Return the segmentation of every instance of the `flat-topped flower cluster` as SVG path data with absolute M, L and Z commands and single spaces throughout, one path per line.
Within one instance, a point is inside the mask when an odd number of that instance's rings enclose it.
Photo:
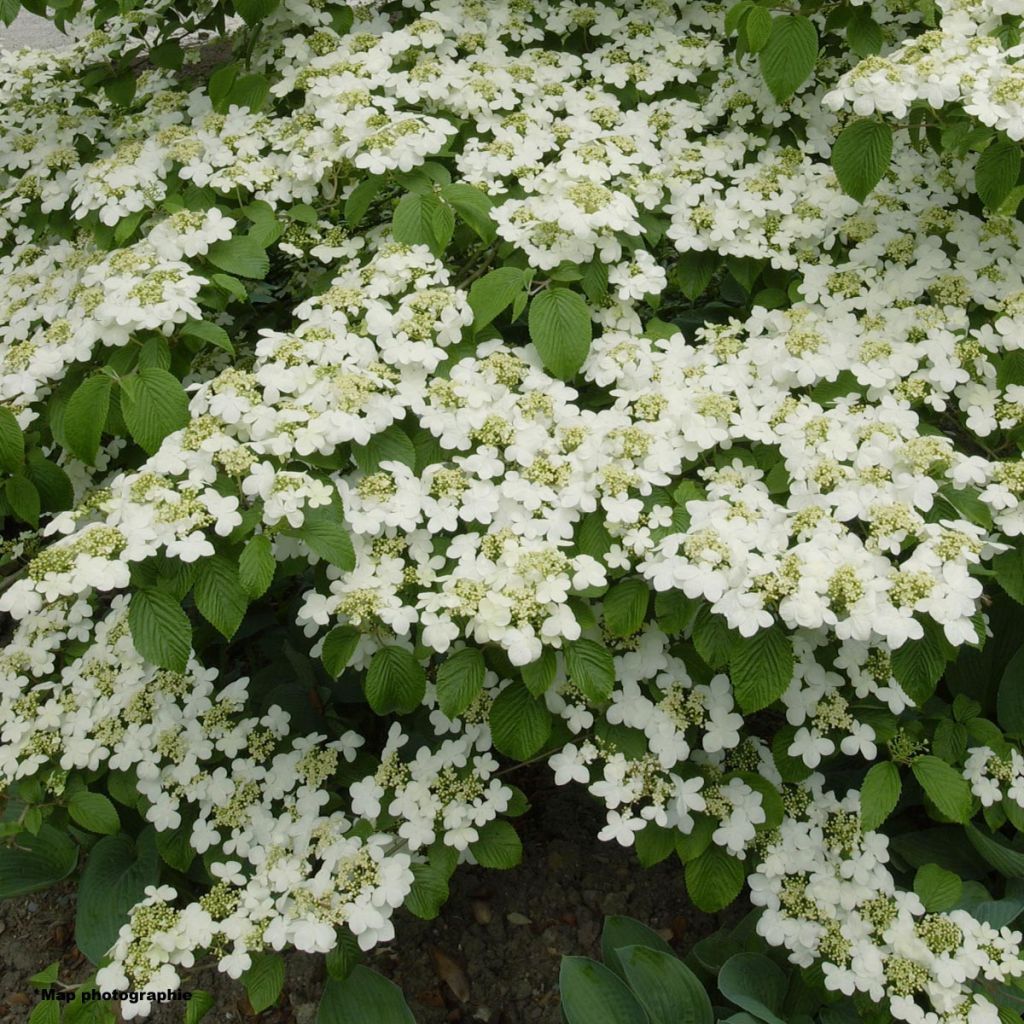
M 97 29 L 82 14 L 77 44 L 61 52 L 8 54 L 0 65 L 0 403 L 74 489 L 74 500 L 5 543 L 12 565 L 0 606 L 16 623 L 0 660 L 0 785 L 38 778 L 58 803 L 70 775 L 108 770 L 129 777 L 147 823 L 182 835 L 212 875 L 202 896 L 154 885 L 121 930 L 98 980 L 107 988 L 165 989 L 202 953 L 237 978 L 263 949 L 331 950 L 346 928 L 364 949 L 393 937 L 392 913 L 439 864 L 493 860 L 487 843 L 520 802 L 497 757 L 546 753 L 557 783 L 582 782 L 608 809 L 599 839 L 679 848 L 682 859 L 749 880 L 763 935 L 803 967 L 821 961 L 827 989 L 888 1000 L 894 1017 L 916 1024 L 997 1021 L 997 1006 L 976 988 L 1020 975 L 1020 934 L 957 909 L 935 913 L 895 883 L 880 825 L 899 797 L 899 769 L 942 760 L 985 808 L 1024 803 L 1024 761 L 1003 716 L 953 743 L 924 712 L 948 660 L 988 639 L 992 584 L 1024 535 L 1024 224 L 973 199 L 978 152 L 938 152 L 897 131 L 891 168 L 863 204 L 843 192 L 828 161 L 830 142 L 853 113 L 906 115 L 915 101 L 954 105 L 1016 141 L 1024 109 L 1018 46 L 1001 31 L 1024 16 L 1021 2 L 959 4 L 870 6 L 884 57 L 825 45 L 807 87 L 779 104 L 752 58 L 737 59 L 719 3 L 429 0 L 358 9 L 347 32 L 325 4 L 285 0 L 247 43 L 249 70 L 268 86 L 258 101 L 219 103 L 187 67 L 143 69 L 127 106 L 83 91 L 81 72 L 158 28 L 161 3 Z M 143 624 L 167 593 L 231 637 L 245 615 L 270 606 L 323 662 L 356 686 L 308 732 L 281 705 L 252 698 L 241 640 L 228 660 L 189 641 L 163 663 Z M 589 349 L 570 373 L 551 355 L 538 309 L 584 303 Z M 138 390 L 174 376 L 183 383 L 179 420 L 152 436 Z M 879 762 L 895 770 L 898 793 L 880 819 L 853 786 Z M 82 387 L 104 394 L 91 454 L 83 453 Z M 554 331 L 556 353 L 580 331 L 566 319 Z

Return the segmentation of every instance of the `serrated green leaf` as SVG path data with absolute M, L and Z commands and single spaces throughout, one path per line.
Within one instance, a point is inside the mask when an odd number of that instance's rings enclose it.
M 495 819 L 478 829 L 478 840 L 469 846 L 470 851 L 479 864 L 487 868 L 503 870 L 517 866 L 522 861 L 522 843 L 514 828 L 505 820 Z
M 697 857 L 687 863 L 685 871 L 686 888 L 692 902 L 701 910 L 711 913 L 724 909 L 738 896 L 743 886 L 745 875 L 743 862 L 728 854 L 719 846 L 711 844 Z
M 105 374 L 97 373 L 85 379 L 71 396 L 64 413 L 63 428 L 68 447 L 76 457 L 88 464 L 93 464 L 97 453 L 104 425 L 108 416 L 113 380 Z
M 889 817 L 899 800 L 902 789 L 901 777 L 898 767 L 890 761 L 884 761 L 875 764 L 868 770 L 861 788 L 861 816 L 863 827 L 869 830 L 876 829 Z
M 349 625 L 341 625 L 330 631 L 324 639 L 321 655 L 321 659 L 325 669 L 332 678 L 338 678 L 349 662 L 358 644 L 361 635 L 358 629 Z
M 344 571 L 351 571 L 355 566 L 355 555 L 351 539 L 346 529 L 339 502 L 333 502 L 327 505 L 306 509 L 302 526 L 297 528 L 287 528 L 285 532 L 302 540 L 312 552 Z
M 236 633 L 248 606 L 248 596 L 240 580 L 239 567 L 227 556 L 215 555 L 200 561 L 194 585 L 194 599 L 199 612 L 229 641 Z
M 37 488 L 26 476 L 19 474 L 9 478 L 4 484 L 4 496 L 14 515 L 21 521 L 34 528 L 38 527 L 41 508 L 41 499 Z
M 14 415 L 9 409 L 0 407 L 0 469 L 13 473 L 23 464 L 25 456 L 25 446 L 23 433 Z
M 226 331 L 221 327 L 208 321 L 198 320 L 189 320 L 182 326 L 181 333 L 187 337 L 195 337 L 227 352 L 234 355 L 235 350 Z
M 791 97 L 813 72 L 818 53 L 818 39 L 816 27 L 807 16 L 786 14 L 773 17 L 770 37 L 759 55 L 760 68 L 768 88 L 779 103 L 783 103 Z
M 1006 200 L 1017 183 L 1020 174 L 1022 158 L 1020 143 L 1004 139 L 994 143 L 986 148 L 979 157 L 975 173 L 975 188 L 979 197 L 988 209 L 997 210 Z
M 536 348 L 546 369 L 560 379 L 571 380 L 586 361 L 592 338 L 592 326 L 589 307 L 582 296 L 565 288 L 549 288 L 534 297 L 529 308 L 528 325 L 531 340 Z
M 393 216 L 392 229 L 396 242 L 409 245 L 426 245 L 435 256 L 440 256 L 450 240 L 454 229 L 454 212 L 432 192 L 421 193 L 409 192 L 400 201 Z
M 919 868 L 914 877 L 913 889 L 923 902 L 926 910 L 930 913 L 944 912 L 956 906 L 960 900 L 963 887 L 961 879 L 954 873 L 934 864 L 926 864 Z
M 254 535 L 248 542 L 239 557 L 238 579 L 247 596 L 252 600 L 259 598 L 267 591 L 274 577 L 277 563 L 273 555 L 271 542 L 265 534 Z
M 474 648 L 465 648 L 448 656 L 438 669 L 436 679 L 438 700 L 442 712 L 450 719 L 455 719 L 465 711 L 481 691 L 485 682 L 486 669 L 483 657 L 480 651 Z
M 874 118 L 864 118 L 851 123 L 844 128 L 834 143 L 832 151 L 832 165 L 841 186 L 846 193 L 860 202 L 864 200 L 882 177 L 889 165 L 892 156 L 893 144 L 892 128 L 884 121 Z
M 474 313 L 473 329 L 479 330 L 491 323 L 500 313 L 504 311 L 524 289 L 524 280 L 522 271 L 512 267 L 501 267 L 484 275 L 471 285 L 468 296 L 468 301 Z
M 215 242 L 206 253 L 205 259 L 220 270 L 237 277 L 258 280 L 264 279 L 269 272 L 270 264 L 266 251 L 255 239 L 244 236 L 237 236 L 230 239 Z
M 191 626 L 188 618 L 178 601 L 166 592 L 153 589 L 141 589 L 132 596 L 128 619 L 133 642 L 136 648 L 142 656 L 157 666 L 180 673 L 185 671 L 191 649 Z
M 45 889 L 66 877 L 75 869 L 78 856 L 78 848 L 65 832 L 59 830 L 48 824 L 43 824 L 34 835 L 18 835 L 17 845 L 0 845 L 0 899 L 8 899 Z
M 277 1002 L 283 988 L 285 977 L 285 965 L 282 957 L 272 953 L 252 953 L 252 965 L 240 978 L 254 1013 L 260 1013 Z
M 522 683 L 514 682 L 499 694 L 491 708 L 489 719 L 494 745 L 498 751 L 517 760 L 526 760 L 538 752 L 548 740 L 552 726 L 551 715 L 544 703 L 534 698 Z
M 490 215 L 493 203 L 489 196 L 483 191 L 475 186 L 463 183 L 454 183 L 441 187 L 441 197 L 450 204 L 475 233 L 487 244 L 491 244 L 496 237 L 496 226 Z
M 614 688 L 615 680 L 615 670 L 613 656 L 609 650 L 596 641 L 585 639 L 581 639 L 565 643 L 564 652 L 567 672 L 571 681 L 591 702 L 600 704 L 608 700 Z
M 548 690 L 554 680 L 557 669 L 557 659 L 554 651 L 549 648 L 544 648 L 539 659 L 520 667 L 520 672 L 524 683 L 528 691 L 535 697 L 540 696 Z
M 646 583 L 637 579 L 625 579 L 612 586 L 603 599 L 603 610 L 606 628 L 612 636 L 623 638 L 631 636 L 639 631 L 645 620 L 651 591 Z
M 923 755 L 916 758 L 911 765 L 911 770 L 927 795 L 943 815 L 955 821 L 963 823 L 970 819 L 972 808 L 972 796 L 969 784 L 955 768 L 933 755 Z
M 365 683 L 367 700 L 376 713 L 382 715 L 391 713 L 408 714 L 420 706 L 425 692 L 426 676 L 423 667 L 409 651 L 397 646 L 387 646 L 376 652 L 371 660 Z
M 729 656 L 729 671 L 737 703 L 742 711 L 748 714 L 767 707 L 781 697 L 792 681 L 794 666 L 792 641 L 778 625 L 773 625 L 748 638 L 740 637 L 734 640 Z
M 188 398 L 179 380 L 172 373 L 157 367 L 149 367 L 121 380 L 121 411 L 126 425 L 135 441 L 149 454 L 156 452 L 164 438 L 171 433 L 185 426 L 189 421 Z

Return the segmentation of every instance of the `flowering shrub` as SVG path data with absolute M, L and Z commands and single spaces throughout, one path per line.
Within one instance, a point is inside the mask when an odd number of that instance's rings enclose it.
M 282 948 L 328 953 L 332 973 L 344 978 L 358 953 L 394 936 L 393 910 L 436 915 L 458 863 L 510 868 L 521 852 L 511 820 L 528 806 L 507 773 L 519 761 L 546 759 L 558 784 L 580 784 L 608 809 L 599 839 L 633 846 L 645 865 L 678 855 L 693 903 L 717 912 L 748 887 L 762 944 L 780 949 L 827 1003 L 919 1024 L 1018 1020 L 1024 965 L 1013 921 L 1024 909 L 1024 671 L 1018 603 L 1024 601 L 1024 271 L 1020 176 L 1024 105 L 1020 0 L 799 4 L 546 0 L 412 0 L 351 9 L 321 0 L 71 1 L 54 13 L 78 40 L 64 51 L 8 53 L 0 66 L 0 456 L 5 533 L 1 608 L 13 621 L 0 663 L 0 783 L 6 787 L 0 895 L 32 892 L 82 867 L 76 938 L 105 990 L 172 990 L 200 956 L 248 983 L 254 1007 L 277 996 Z

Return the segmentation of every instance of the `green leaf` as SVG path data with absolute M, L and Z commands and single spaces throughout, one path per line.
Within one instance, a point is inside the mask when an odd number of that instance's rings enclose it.
M 1016 184 L 1020 173 L 1022 159 L 1020 143 L 1002 140 L 987 147 L 979 157 L 975 173 L 975 188 L 979 197 L 988 209 L 997 210 L 1007 198 Z
M 709 667 L 713 669 L 723 668 L 731 658 L 739 635 L 730 630 L 723 617 L 711 611 L 709 605 L 705 604 L 698 613 L 693 627 L 692 640 L 697 652 Z
M 748 638 L 739 638 L 734 641 L 730 655 L 729 668 L 733 688 L 739 708 L 748 714 L 770 706 L 785 692 L 793 678 L 794 659 L 791 639 L 775 624 Z
M 317 1024 L 416 1024 L 415 1019 L 406 1003 L 400 988 L 379 974 L 358 964 L 344 980 L 329 979 L 325 984 L 318 1009 Z
M 263 74 L 253 73 L 239 76 L 235 81 L 228 95 L 227 102 L 228 106 L 237 106 L 241 108 L 246 108 L 255 113 L 263 109 L 269 96 L 269 80 Z M 277 230 L 278 238 L 282 230 Z
M 185 671 L 191 650 L 191 625 L 187 616 L 176 599 L 162 590 L 150 589 L 140 589 L 132 596 L 128 619 L 133 642 L 139 653 L 150 662 L 162 668 L 181 673 Z
M 191 840 L 192 824 L 191 819 L 187 819 L 186 823 L 173 830 L 164 830 L 156 832 L 156 847 L 162 860 L 175 869 L 184 873 L 188 871 L 196 856 L 196 852 L 193 848 Z
M 562 1010 L 567 1024 L 649 1024 L 649 1017 L 620 978 L 605 966 L 585 957 L 563 956 L 559 974 L 559 986 L 562 1002 Z
M 186 1004 L 184 1019 L 184 1024 L 198 1024 L 202 1019 L 215 1005 L 214 997 L 208 992 L 202 989 L 192 990 L 190 999 Z
M 489 196 L 482 190 L 472 185 L 461 183 L 452 183 L 441 188 L 441 197 L 449 203 L 485 244 L 490 244 L 496 239 L 496 226 L 490 215 L 493 203 Z
M 213 345 L 233 355 L 235 354 L 235 350 L 226 331 L 221 327 L 206 320 L 189 320 L 181 328 L 182 335 L 188 337 L 194 337 Z
M 966 822 L 970 819 L 973 801 L 969 784 L 955 768 L 933 755 L 923 755 L 916 758 L 911 765 L 911 770 L 927 795 L 944 816 L 958 822 Z
M 131 69 L 127 69 L 114 77 L 108 78 L 102 82 L 102 88 L 110 102 L 118 106 L 126 107 L 130 105 L 135 97 L 137 86 L 137 80 Z
M 863 828 L 870 830 L 877 829 L 889 816 L 898 802 L 902 788 L 900 773 L 898 767 L 890 761 L 884 761 L 875 764 L 868 770 L 861 788 L 861 816 Z
M 929 618 L 923 621 L 924 634 L 921 639 L 907 642 L 892 653 L 891 664 L 893 675 L 914 703 L 920 707 L 934 694 L 937 683 L 953 650 L 945 639 L 942 627 Z
M 624 968 L 627 982 L 649 1015 L 652 1024 L 713 1024 L 714 1016 L 710 1000 L 704 986 L 693 972 L 675 956 L 639 945 L 633 945 L 617 950 L 618 956 Z
M 65 833 L 48 824 L 43 824 L 35 835 L 20 834 L 13 845 L 0 845 L 0 899 L 8 899 L 45 889 L 66 877 L 73 871 L 77 863 L 78 847 Z
M 1009 596 L 1019 604 L 1024 604 L 1024 544 L 1018 541 L 1014 547 L 995 556 L 991 563 L 998 583 Z
M 549 648 L 543 648 L 540 658 L 520 668 L 520 673 L 527 690 L 535 697 L 540 696 L 548 690 L 555 677 L 557 669 L 557 660 L 554 651 Z
M 362 220 L 384 182 L 384 177 L 374 176 L 360 182 L 345 200 L 344 213 L 345 219 L 350 227 L 356 227 Z
M 18 519 L 34 528 L 38 527 L 41 505 L 40 495 L 34 484 L 25 476 L 19 474 L 9 478 L 4 485 L 4 495 L 12 511 Z
M 240 977 L 253 1011 L 258 1014 L 277 1003 L 283 988 L 285 977 L 285 966 L 283 958 L 276 954 L 252 953 L 252 966 Z
M 487 868 L 505 870 L 516 866 L 522 861 L 522 843 L 514 828 L 507 821 L 495 819 L 478 829 L 479 839 L 469 847 L 470 851 L 479 864 Z
M 489 324 L 512 303 L 515 298 L 524 289 L 524 280 L 522 271 L 512 267 L 501 267 L 486 274 L 471 284 L 468 296 L 468 302 L 474 313 L 473 329 L 478 331 Z
M 440 909 L 449 897 L 448 874 L 444 867 L 436 863 L 420 863 L 412 865 L 410 869 L 414 876 L 414 881 L 411 889 L 403 904 L 404 908 L 423 920 L 431 920 L 437 917 Z
M 780 15 L 773 18 L 770 36 L 759 56 L 761 72 L 770 91 L 779 103 L 783 103 L 791 97 L 813 72 L 818 53 L 818 37 L 814 24 L 804 15 Z
M 913 890 L 920 898 L 929 913 L 943 912 L 952 909 L 959 903 L 964 885 L 958 875 L 935 864 L 926 864 L 919 868 L 914 877 Z
M 298 528 L 289 528 L 283 531 L 304 541 L 311 551 L 344 571 L 351 571 L 355 566 L 355 555 L 351 539 L 346 529 L 340 507 L 340 502 L 333 502 L 327 505 L 305 509 L 303 524 Z
M 328 976 L 333 980 L 340 981 L 346 979 L 360 960 L 360 951 L 355 937 L 348 928 L 343 926 L 337 931 L 337 943 L 333 949 L 327 953 L 325 959 Z
M 751 7 L 741 23 L 741 33 L 748 51 L 756 54 L 765 47 L 770 37 L 773 26 L 773 20 L 771 14 L 766 8 L 759 6 Z
M 435 256 L 440 256 L 450 240 L 454 229 L 454 212 L 432 192 L 419 193 L 409 192 L 400 200 L 393 217 L 392 228 L 395 239 L 400 243 L 410 245 L 426 245 Z
M 1002 675 L 997 696 L 997 715 L 999 723 L 1006 732 L 1015 736 L 1024 736 L 1024 647 L 1020 647 L 1009 661 Z
M 358 644 L 361 634 L 355 627 L 348 625 L 341 625 L 331 630 L 324 639 L 321 655 L 321 659 L 325 669 L 332 678 L 338 678 L 349 662 Z
M 890 163 L 893 147 L 892 127 L 884 121 L 873 118 L 863 118 L 851 123 L 844 128 L 833 145 L 831 158 L 833 168 L 841 186 L 846 193 L 861 203 L 882 177 Z
M 416 468 L 416 452 L 412 441 L 404 430 L 397 425 L 393 425 L 371 437 L 366 445 L 353 444 L 352 449 L 353 458 L 359 469 L 368 474 L 375 472 L 379 469 L 381 462 L 392 461 L 399 462 L 411 468 Z
M 248 25 L 254 25 L 271 14 L 278 7 L 280 0 L 234 0 L 234 5 L 237 13 Z
M 854 14 L 847 26 L 846 35 L 847 43 L 851 50 L 862 58 L 878 54 L 882 47 L 884 38 L 881 26 L 871 17 L 870 10 L 866 7 L 861 7 L 856 9 Z
M 599 643 L 586 639 L 567 642 L 564 649 L 567 672 L 572 683 L 593 703 L 603 703 L 609 699 L 614 688 L 615 678 L 614 660 L 610 651 Z
M 77 458 L 90 465 L 94 462 L 110 406 L 110 398 L 113 381 L 107 374 L 97 373 L 85 379 L 71 396 L 64 413 L 63 428 L 68 447 Z
M 712 844 L 699 856 L 687 863 L 685 871 L 686 888 L 691 900 L 699 909 L 712 914 L 723 909 L 733 901 L 742 889 L 745 875 L 743 862 L 729 855 L 719 846 Z
M 407 715 L 420 706 L 426 689 L 426 676 L 423 667 L 409 651 L 397 646 L 386 646 L 373 655 L 365 680 L 365 689 L 368 702 L 376 713 L 382 715 L 394 712 Z
M 551 715 L 544 703 L 534 698 L 522 683 L 514 682 L 500 693 L 491 708 L 489 719 L 494 745 L 498 751 L 517 760 L 526 760 L 538 752 L 548 740 L 552 726 Z
M 237 277 L 258 280 L 264 279 L 269 272 L 270 264 L 266 251 L 255 239 L 244 236 L 237 236 L 232 238 L 215 242 L 208 250 L 205 259 L 220 270 Z
M 483 655 L 476 648 L 465 648 L 447 657 L 438 669 L 436 679 L 438 699 L 442 713 L 450 719 L 456 719 L 472 702 L 483 688 L 486 671 Z
M 9 26 L 13 23 L 21 8 L 20 0 L 0 0 L 0 21 Z
M 779 1016 L 788 986 L 788 979 L 781 969 L 769 958 L 758 953 L 742 952 L 732 956 L 723 964 L 718 976 L 718 987 L 722 994 L 732 1002 L 767 1024 L 786 1024 Z
M 603 609 L 606 628 L 612 636 L 623 638 L 631 636 L 640 630 L 646 617 L 650 594 L 647 584 L 640 580 L 634 578 L 623 580 L 613 586 L 605 596 L 603 602 Z
M 628 947 L 641 947 L 671 955 L 672 949 L 665 940 L 643 923 L 633 918 L 623 915 L 610 915 L 605 918 L 601 935 L 601 950 L 605 965 L 626 981 L 625 968 L 619 955 L 619 950 Z
M 168 371 L 155 367 L 141 369 L 133 376 L 122 378 L 121 383 L 122 392 L 121 409 L 126 425 L 135 441 L 149 454 L 156 452 L 164 438 L 171 433 L 185 426 L 189 421 L 188 398 L 179 379 Z
M 985 861 L 1007 878 L 1024 878 L 1024 854 L 1012 848 L 1002 839 L 983 832 L 968 822 L 964 827 L 969 841 Z
M 238 577 L 242 588 L 250 599 L 254 600 L 262 596 L 268 590 L 276 571 L 276 563 L 272 551 L 272 543 L 266 535 L 262 534 L 251 537 L 239 557 Z
M 107 835 L 116 835 L 120 830 L 120 819 L 117 811 L 110 799 L 99 793 L 93 793 L 86 790 L 78 790 L 71 795 L 68 804 L 68 811 L 73 821 L 89 831 Z
M 145 887 L 156 884 L 159 876 L 159 862 L 152 828 L 148 828 L 135 843 L 126 835 L 109 836 L 99 840 L 89 853 L 78 890 L 75 926 L 75 943 L 93 964 L 98 964 L 112 947 L 134 904 L 143 898 Z
M 59 1024 L 61 1017 L 61 1004 L 55 1000 L 41 999 L 32 1010 L 27 1019 L 27 1024 Z M 0 16 L 4 8 L 0 6 Z M 1 6 L 4 0 L 0 0 Z
M 686 298 L 692 302 L 703 294 L 713 277 L 721 262 L 720 256 L 712 250 L 700 251 L 693 250 L 683 253 L 680 257 L 673 272 L 673 276 Z
M 24 463 L 25 451 L 24 435 L 14 415 L 9 409 L 0 407 L 0 469 L 9 472 L 15 472 Z
M 592 340 L 592 326 L 589 308 L 582 296 L 565 288 L 548 288 L 533 299 L 529 307 L 528 324 L 530 337 L 537 350 L 546 369 L 555 376 L 566 381 L 572 379 L 585 362 Z
M 634 849 L 638 860 L 643 867 L 648 868 L 660 863 L 674 852 L 676 830 L 661 827 L 653 823 L 649 823 L 635 834 Z
M 245 614 L 249 600 L 240 580 L 238 566 L 227 556 L 215 555 L 200 562 L 194 586 L 194 600 L 199 611 L 228 641 L 234 636 Z

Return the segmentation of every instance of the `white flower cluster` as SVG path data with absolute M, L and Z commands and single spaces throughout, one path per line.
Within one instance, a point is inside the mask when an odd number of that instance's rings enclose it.
M 1022 934 L 1007 927 L 996 929 L 961 910 L 929 914 L 917 894 L 898 890 L 888 867 L 888 837 L 861 827 L 857 792 L 842 799 L 822 789 L 820 775 L 788 793 L 790 812 L 779 827 L 778 839 L 767 848 L 749 881 L 752 901 L 764 909 L 756 929 L 769 944 L 787 947 L 792 962 L 806 967 L 820 960 L 827 989 L 848 995 L 861 991 L 877 1002 L 887 1000 L 895 1018 L 913 1024 L 965 1021 L 971 1024 L 993 1024 L 1000 1019 L 996 1006 L 976 993 L 971 983 L 983 979 L 998 982 L 1024 974 L 1020 947 Z
M 432 679 L 422 703 L 435 743 L 394 722 L 371 774 L 339 787 L 336 771 L 367 744 L 359 734 L 296 736 L 280 708 L 251 713 L 245 680 L 224 680 L 193 657 L 185 675 L 157 671 L 135 652 L 126 623 L 132 568 L 159 555 L 191 572 L 242 527 L 266 539 L 276 563 L 314 563 L 296 618 L 317 652 L 328 628 L 349 625 L 361 633 L 348 665 L 358 677 L 381 648 L 395 645 L 424 663 L 467 645 L 490 646 L 515 669 L 556 652 L 544 705 L 574 736 L 550 761 L 558 783 L 583 782 L 608 811 L 601 837 L 630 845 L 643 828 L 710 829 L 710 843 L 760 864 L 751 878 L 771 931 L 801 964 L 823 958 L 830 986 L 890 998 L 895 1016 L 915 1024 L 987 1023 L 995 1011 L 966 982 L 1010 974 L 1019 936 L 994 934 L 962 912 L 933 916 L 893 885 L 884 836 L 860 830 L 856 802 L 809 789 L 767 846 L 782 778 L 768 745 L 745 734 L 729 676 L 688 662 L 676 640 L 648 621 L 630 637 L 603 636 L 596 614 L 606 587 L 626 575 L 746 637 L 777 625 L 793 636 L 794 673 L 782 697 L 790 733 L 782 753 L 813 768 L 836 752 L 870 761 L 878 755 L 877 711 L 897 716 L 912 703 L 893 675 L 892 654 L 938 631 L 954 647 L 984 638 L 980 571 L 1024 529 L 1024 465 L 1009 433 L 1024 423 L 1022 223 L 969 209 L 975 158 L 936 157 L 898 138 L 891 171 L 862 206 L 841 191 L 827 160 L 838 119 L 821 102 L 897 112 L 914 98 L 966 99 L 943 84 L 961 78 L 1002 105 L 988 124 L 1014 116 L 1015 55 L 980 30 L 1015 5 L 957 7 L 889 58 L 819 60 L 818 84 L 780 107 L 752 62 L 731 60 L 718 3 L 407 0 L 399 17 L 362 10 L 352 32 L 338 36 L 318 4 L 280 4 L 253 56 L 281 109 L 215 111 L 205 88 L 182 88 L 170 72 L 143 72 L 129 113 L 81 98 L 77 75 L 144 23 L 116 21 L 60 54 L 13 54 L 0 68 L 0 398 L 24 427 L 39 420 L 62 376 L 157 335 L 179 354 L 187 321 L 243 308 L 207 299 L 218 275 L 214 249 L 266 214 L 288 225 L 269 252 L 283 277 L 253 295 L 282 314 L 232 336 L 237 355 L 198 358 L 187 373 L 191 420 L 142 463 L 120 468 L 115 440 L 92 475 L 69 463 L 80 494 L 75 510 L 51 517 L 23 575 L 4 584 L 0 608 L 18 622 L 0 673 L 0 782 L 102 766 L 133 773 L 158 831 L 188 827 L 193 850 L 216 853 L 217 886 L 187 907 L 165 886 L 151 892 L 122 931 L 103 980 L 113 987 L 163 987 L 204 948 L 235 976 L 262 947 L 328 950 L 343 924 L 367 947 L 391 935 L 390 911 L 406 898 L 425 848 L 439 841 L 467 861 L 483 827 L 508 810 L 513 792 L 496 777 L 488 712 L 513 682 L 490 670 L 478 698 L 456 719 L 444 714 Z M 398 244 L 387 225 L 399 184 L 441 196 L 448 171 L 432 157 L 451 159 L 458 184 L 474 186 L 536 292 L 583 273 L 595 337 L 575 385 L 554 378 L 518 327 L 472 335 L 471 287 L 497 251 L 482 245 L 457 269 L 421 245 Z M 680 279 L 706 264 L 739 286 L 753 268 L 769 282 L 743 313 L 684 334 Z M 606 706 L 587 698 L 568 670 L 565 646 L 583 638 L 615 649 L 615 684 Z M 342 508 L 355 568 L 330 566 L 302 541 L 302 529 Z M 1022 775 L 987 749 L 972 751 L 964 772 L 982 801 Z M 920 11 L 874 11 L 892 39 L 920 26 Z M 577 27 L 593 42 L 583 57 L 549 46 Z M 344 224 L 378 175 L 359 234 Z M 38 228 L 42 215 L 65 216 L 78 237 Z
M 1024 810 L 1024 756 L 1016 747 L 1011 747 L 1005 756 L 1001 756 L 987 746 L 969 748 L 964 764 L 963 776 L 970 784 L 972 791 L 985 807 L 990 807 L 1005 799 Z

